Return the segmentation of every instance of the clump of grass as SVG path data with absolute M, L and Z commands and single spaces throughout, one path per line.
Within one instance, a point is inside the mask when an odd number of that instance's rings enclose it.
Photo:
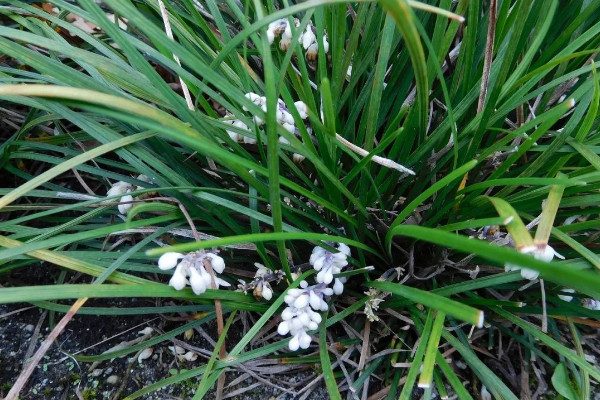
M 214 388 L 221 397 L 225 370 L 265 359 L 280 359 L 286 364 L 320 363 L 312 378 L 323 379 L 330 398 L 411 398 L 412 394 L 468 399 L 489 393 L 496 398 L 515 399 L 552 390 L 567 398 L 588 398 L 600 381 L 597 365 L 591 364 L 600 295 L 597 212 L 600 162 L 597 141 L 600 89 L 594 61 L 598 58 L 600 3 L 583 1 L 437 1 L 427 5 L 414 1 L 346 2 L 210 1 L 180 0 L 164 2 L 173 36 L 166 34 L 159 2 L 153 0 L 51 1 L 52 7 L 39 8 L 22 1 L 10 0 L 0 7 L 0 75 L 1 123 L 8 135 L 0 147 L 0 165 L 6 174 L 0 200 L 0 274 L 11 283 L 0 289 L 1 303 L 27 302 L 52 311 L 120 316 L 135 313 L 201 312 L 197 319 L 130 347 L 107 354 L 74 356 L 83 363 L 106 360 L 170 340 L 196 326 L 217 320 L 219 337 L 211 359 L 126 396 L 130 400 L 168 385 L 201 377 L 194 399 Z M 312 247 L 344 243 L 352 249 L 348 264 L 335 278 L 348 278 L 342 294 L 332 298 L 307 350 L 288 352 L 289 337 L 265 336 L 264 326 L 274 327 L 288 292 L 314 276 L 309 261 Z M 188 288 L 178 291 L 168 286 L 170 272 L 156 267 L 160 253 L 219 252 L 227 265 L 221 277 L 240 290 L 209 289 L 197 296 Z M 86 306 L 86 298 L 145 298 L 174 299 L 176 306 L 105 308 Z M 29 280 L 16 285 L 9 277 L 34 266 L 53 278 L 51 284 Z M 225 354 L 225 337 L 248 318 L 255 322 Z M 532 257 L 548 248 L 558 251 L 566 260 L 548 262 L 548 257 Z M 310 393 L 313 384 L 288 389 L 298 397 Z M 280 47 L 272 30 L 285 30 L 286 46 Z M 125 189 L 107 198 L 106 194 L 117 181 Z M 264 297 L 256 290 L 267 282 L 272 293 Z M 62 299 L 80 299 L 73 308 L 57 302 Z M 266 266 L 256 277 L 254 262 Z

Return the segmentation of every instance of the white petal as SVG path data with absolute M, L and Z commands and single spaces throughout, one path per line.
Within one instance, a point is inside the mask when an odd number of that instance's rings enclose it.
M 287 294 L 294 297 L 297 297 L 304 293 L 304 291 L 300 289 L 295 288 L 291 288 L 293 289 L 288 290 Z
M 162 270 L 168 270 L 173 268 L 178 264 L 178 260 L 183 257 L 183 254 L 174 252 L 167 252 L 162 255 L 161 256 L 158 261 L 158 267 Z
M 279 142 L 283 144 L 288 145 L 290 144 L 289 140 L 282 136 L 280 136 L 278 140 Z
M 217 285 L 217 287 L 230 287 L 231 285 L 230 283 L 218 277 L 215 277 L 215 281 Z M 264 296 L 264 290 L 263 292 L 263 298 Z

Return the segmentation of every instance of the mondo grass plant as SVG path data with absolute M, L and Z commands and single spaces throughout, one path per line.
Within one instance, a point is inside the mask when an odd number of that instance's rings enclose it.
M 137 314 L 186 315 L 185 322 L 170 323 L 126 347 L 72 356 L 80 363 L 96 363 L 126 355 L 146 357 L 151 346 L 165 350 L 163 357 L 180 358 L 184 368 L 122 397 L 131 400 L 182 382 L 192 386 L 189 398 L 221 398 L 235 392 L 227 385 L 254 366 L 279 364 L 280 369 L 256 369 L 251 376 L 265 386 L 272 385 L 293 398 L 318 398 L 315 389 L 322 385 L 331 399 L 460 398 L 528 399 L 551 394 L 567 399 L 586 399 L 599 390 L 600 266 L 600 186 L 599 83 L 596 67 L 600 45 L 600 2 L 583 0 L 434 0 L 430 1 L 256 0 L 68 0 L 40 1 L 0 0 L 0 166 L 3 170 L 0 204 L 0 303 L 28 303 L 57 315 L 61 319 L 4 397 L 24 396 L 33 369 L 75 314 L 91 314 L 103 321 Z M 215 339 L 207 354 L 167 346 L 189 339 L 190 329 L 200 327 Z M 286 387 L 281 374 L 297 372 L 303 366 L 302 384 Z

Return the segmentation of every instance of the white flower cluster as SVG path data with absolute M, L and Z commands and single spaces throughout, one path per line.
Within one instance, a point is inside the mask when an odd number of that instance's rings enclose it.
M 297 129 L 292 115 L 283 100 L 278 98 L 276 114 L 277 123 L 281 125 L 284 129 L 293 134 L 300 135 Z M 251 92 L 245 94 L 246 97 L 265 112 L 267 111 L 267 98 Z M 252 137 L 244 135 L 232 130 L 226 130 L 232 140 L 249 144 L 253 144 L 258 143 L 256 139 Z M 308 119 L 307 105 L 301 101 L 294 102 L 294 104 L 302 120 Z M 250 128 L 243 122 L 237 119 L 229 119 L 224 122 L 244 131 L 250 132 Z M 252 121 L 259 127 L 265 124 L 261 117 L 254 115 Z M 305 158 L 298 154 L 293 154 L 294 161 L 299 162 Z M 288 140 L 281 135 L 278 141 L 284 144 L 290 144 Z M 228 113 L 227 117 L 233 118 L 232 114 Z M 249 111 L 244 105 L 243 110 Z
M 133 206 L 134 198 L 129 193 L 133 191 L 143 189 L 143 187 L 130 184 L 129 182 L 119 181 L 114 183 L 111 187 L 107 192 L 107 196 L 113 196 L 120 195 L 122 196 L 119 201 L 118 210 L 121 215 L 126 215 Z M 150 179 L 145 175 L 141 174 L 135 178 L 143 182 L 152 183 Z
M 215 273 L 223 273 L 225 266 L 224 259 L 214 253 L 199 251 L 186 254 L 171 252 L 164 253 L 158 260 L 158 267 L 162 270 L 167 270 L 177 267 L 168 284 L 177 290 L 181 290 L 189 283 L 194 293 L 198 295 L 204 293 L 207 289 L 211 287 L 211 276 L 206 270 L 205 263 L 209 263 Z M 221 286 L 227 287 L 231 285 L 224 280 L 215 276 L 215 282 L 217 289 Z
M 319 284 L 309 287 L 307 281 L 302 281 L 299 288 L 290 289 L 284 299 L 288 306 L 282 312 L 282 321 L 278 327 L 278 333 L 281 335 L 291 334 L 292 338 L 289 343 L 289 349 L 294 352 L 300 348 L 305 349 L 309 347 L 311 342 L 311 338 L 306 331 L 316 330 L 322 319 L 319 312 L 328 310 L 328 303 L 322 298 L 325 296 L 331 296 L 333 293 L 333 289 L 329 288 L 324 284 Z
M 287 306 L 282 313 L 282 321 L 278 327 L 278 334 L 283 335 L 291 334 L 292 338 L 289 343 L 289 349 L 294 352 L 300 348 L 305 349 L 310 346 L 311 338 L 307 331 L 316 330 L 321 320 L 319 312 L 328 310 L 328 305 L 324 297 L 342 293 L 347 278 L 336 278 L 333 288 L 327 287 L 334 279 L 334 274 L 340 273 L 342 268 L 348 264 L 347 258 L 350 254 L 350 248 L 344 244 L 340 243 L 335 246 L 340 252 L 333 253 L 319 246 L 314 248 L 310 258 L 310 263 L 315 270 L 319 271 L 316 278 L 317 284 L 310 287 L 305 280 L 300 282 L 300 288 L 290 289 L 284 299 Z M 334 246 L 333 242 L 328 245 Z
M 291 27 L 287 19 L 279 19 L 269 24 L 266 32 L 269 43 L 273 44 L 274 40 L 281 35 L 279 47 L 282 51 L 287 51 L 291 45 L 292 35 Z M 316 30 L 310 22 L 306 27 L 305 31 L 300 35 L 298 41 L 306 51 L 305 56 L 308 61 L 315 61 L 318 55 L 318 44 L 316 35 L 315 34 Z M 329 45 L 326 34 L 323 37 L 323 50 L 325 54 L 328 53 Z M 294 24 L 297 29 L 300 25 L 299 19 L 294 19 Z
M 564 259 L 564 257 L 558 253 L 550 246 L 546 244 L 542 247 L 534 245 L 524 247 L 518 250 L 524 254 L 531 254 L 535 259 L 543 261 L 548 262 L 552 261 L 555 256 L 561 259 Z M 520 270 L 522 278 L 532 280 L 537 279 L 539 275 L 538 271 L 512 264 L 508 263 L 505 266 L 505 272 Z
M 342 268 L 348 265 L 347 258 L 350 254 L 350 248 L 346 245 L 340 242 L 337 247 L 340 252 L 333 253 L 323 248 L 318 246 L 313 249 L 309 262 L 318 273 L 316 279 L 318 283 L 330 284 L 334 279 L 334 274 L 339 274 Z M 343 291 L 343 285 L 346 281 L 345 277 L 335 279 L 333 289 L 334 293 L 340 295 Z

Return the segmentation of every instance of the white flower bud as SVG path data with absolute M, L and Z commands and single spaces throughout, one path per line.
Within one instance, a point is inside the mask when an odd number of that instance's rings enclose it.
M 492 399 L 491 395 L 485 386 L 482 385 L 481 390 L 480 396 L 481 400 L 490 400 Z
M 559 294 L 558 297 L 560 299 L 567 302 L 571 302 L 573 298 L 573 296 L 563 294 Z M 575 293 L 575 290 L 570 288 L 563 288 L 562 291 L 564 293 Z
M 312 331 L 313 330 L 317 330 L 318 328 L 318 323 L 314 321 L 311 321 L 306 325 L 308 329 Z
M 199 295 L 205 292 L 207 288 L 206 284 L 200 273 L 194 268 L 190 268 L 190 280 L 189 278 L 190 285 L 193 291 L 196 295 Z
M 320 309 L 321 303 L 321 298 L 312 291 L 311 290 L 309 295 L 310 299 L 310 306 L 315 310 L 316 310 Z
M 291 40 L 292 36 L 291 25 L 288 23 L 287 23 L 283 33 L 281 41 L 282 40 L 286 39 Z
M 290 123 L 284 122 L 282 125 L 285 130 L 293 134 L 294 132 L 295 134 L 296 129 L 295 125 L 292 123 L 294 122 Z M 289 145 L 289 142 L 288 143 Z
M 309 302 L 308 296 L 304 294 L 300 296 L 294 301 L 294 302 L 293 306 L 297 308 L 303 308 L 307 306 Z
M 315 257 L 314 262 L 311 263 L 316 271 L 320 271 L 322 268 L 324 264 L 325 260 L 325 256 L 320 256 L 319 258 Z
M 269 29 L 269 30 L 266 31 L 266 34 L 269 44 L 272 44 L 274 41 L 275 35 L 273 31 Z
M 325 35 L 323 38 L 323 49 L 325 54 L 327 54 L 329 49 L 329 44 Z
M 186 274 L 184 270 L 181 266 L 181 264 L 179 264 L 179 265 L 175 271 L 169 282 L 169 285 L 173 287 L 174 289 L 179 290 L 183 289 L 185 287 L 186 283 Z
M 223 258 L 215 254 L 211 253 L 207 253 L 206 256 L 210 259 L 212 268 L 216 273 L 223 273 L 223 272 L 225 268 L 225 264 Z
M 305 156 L 302 155 L 297 153 L 294 153 L 292 157 L 293 161 L 293 162 L 298 164 L 305 160 Z
M 320 311 L 327 311 L 328 309 L 328 304 L 323 300 L 321 300 L 321 306 Z
M 300 345 L 298 335 L 296 335 L 290 340 L 289 345 L 289 349 L 292 351 L 296 351 L 298 350 Z
M 296 331 L 300 330 L 303 326 L 302 322 L 298 317 L 294 318 L 289 321 L 290 325 L 290 330 L 292 331 Z
M 316 38 L 316 37 L 309 26 L 307 25 L 305 31 L 301 37 L 302 43 L 302 45 L 305 50 L 309 48 L 309 46 L 315 42 Z
M 306 313 L 301 313 L 298 317 L 298 318 L 303 325 L 305 326 L 309 324 L 310 322 L 310 318 L 308 314 Z
M 311 310 L 309 315 L 312 321 L 313 321 L 318 324 L 321 323 L 322 319 L 321 315 L 318 313 Z
M 550 245 L 545 245 L 543 249 L 542 250 L 538 249 L 537 250 L 534 254 L 534 257 L 542 261 L 548 262 L 552 261 L 555 256 L 556 256 L 561 259 L 564 259 L 564 257 L 556 252 Z
M 196 269 L 199 273 L 205 284 L 206 288 L 211 288 L 212 284 L 212 280 L 210 274 L 203 268 L 205 267 L 197 267 Z
M 332 288 L 326 288 L 323 290 L 323 294 L 327 296 L 330 296 L 334 294 L 334 292 Z M 340 282 L 343 283 L 346 281 L 341 278 L 339 278 Z
M 305 349 L 307 349 L 310 345 L 311 341 L 311 337 L 308 334 L 304 333 L 305 334 L 301 334 L 299 338 L 299 344 L 300 348 Z
M 290 325 L 288 321 L 282 321 L 279 325 L 277 331 L 279 335 L 286 335 L 290 330 Z
M 345 244 L 343 243 L 339 243 L 337 247 L 339 251 L 347 256 L 349 256 L 351 255 L 351 251 L 349 247 Z
M 118 207 L 119 214 L 126 215 L 133 206 L 131 202 L 135 199 L 130 195 L 126 195 L 122 197 L 121 196 L 120 202 L 124 203 L 126 204 L 119 204 Z
M 158 265 L 159 269 L 164 270 L 168 270 L 173 268 L 178 264 L 178 260 L 183 257 L 184 257 L 183 254 L 175 252 L 167 252 L 162 255 L 161 256 L 158 261 Z
M 288 290 L 287 294 L 294 297 L 295 298 L 301 295 L 304 292 L 300 289 L 296 288 L 291 288 L 293 289 Z
M 279 47 L 281 51 L 287 51 L 291 45 L 291 37 L 288 37 L 284 35 L 281 39 L 279 43 Z
M 302 289 L 304 289 L 308 287 L 308 282 L 306 280 L 302 280 L 299 285 Z
M 289 305 L 293 305 L 293 304 L 296 299 L 297 298 L 291 295 L 287 294 L 284 298 L 284 302 Z
M 318 54 L 318 47 L 317 43 L 314 43 L 310 45 L 306 51 L 305 57 L 309 62 L 313 62 L 317 60 Z
M 284 321 L 290 320 L 293 318 L 294 314 L 291 308 L 289 307 L 288 307 L 284 309 L 281 316 Z
M 539 274 L 539 272 L 538 271 L 526 268 L 522 268 L 521 271 L 521 275 L 523 279 L 533 280 L 538 278 Z
M 333 292 L 337 295 L 339 295 L 343 293 L 344 287 L 343 283 L 338 279 L 335 279 L 335 282 L 333 288 Z
M 131 186 L 129 183 L 121 181 L 117 181 L 119 182 L 114 183 L 111 187 L 107 192 L 107 197 L 110 196 L 122 195 L 126 193 L 131 190 Z
M 305 120 L 304 119 L 308 118 L 308 114 L 307 111 L 308 109 L 306 104 L 302 101 L 298 101 L 294 103 L 297 110 L 301 118 L 301 119 Z
M 268 286 L 267 285 L 269 284 L 265 284 L 264 288 L 263 286 L 262 296 L 264 299 L 268 301 L 272 299 L 273 293 L 272 289 Z
M 280 136 L 278 140 L 281 143 L 285 145 L 289 145 L 290 144 L 289 140 L 282 136 Z

